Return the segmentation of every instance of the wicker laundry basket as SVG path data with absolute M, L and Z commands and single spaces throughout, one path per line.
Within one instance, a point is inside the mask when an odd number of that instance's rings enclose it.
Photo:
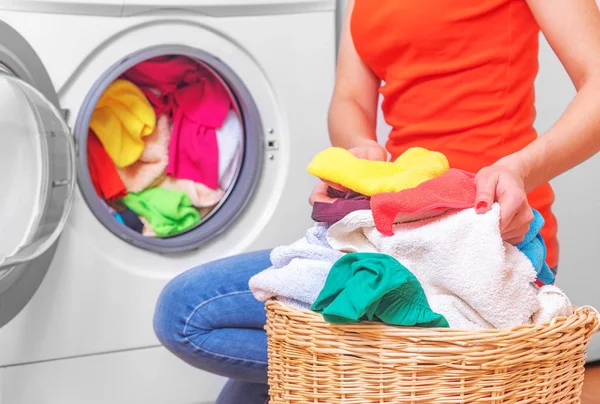
M 319 314 L 290 307 L 276 301 L 268 301 L 267 306 L 267 329 L 269 345 L 269 370 L 270 404 L 323 403 L 331 404 L 404 403 L 579 403 L 583 384 L 586 347 L 591 337 L 600 327 L 600 317 L 595 309 L 582 307 L 571 316 L 554 319 L 550 324 L 520 326 L 509 330 L 463 331 L 459 330 L 392 327 L 378 323 L 363 323 L 339 326 L 326 323 Z

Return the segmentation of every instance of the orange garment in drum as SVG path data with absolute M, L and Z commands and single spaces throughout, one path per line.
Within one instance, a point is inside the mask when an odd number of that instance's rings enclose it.
M 355 0 L 351 24 L 352 37 L 359 56 L 382 81 L 380 92 L 384 98 L 382 108 L 386 122 L 392 127 L 386 146 L 394 159 L 411 147 L 421 147 L 446 154 L 452 168 L 475 172 L 524 147 L 538 137 L 533 125 L 535 116 L 534 97 L 534 82 L 538 69 L 538 40 L 539 28 L 525 0 Z M 547 263 L 553 268 L 558 262 L 557 222 L 551 210 L 554 194 L 548 183 L 529 194 L 529 203 L 543 215 L 545 223 L 542 233 L 547 245 Z

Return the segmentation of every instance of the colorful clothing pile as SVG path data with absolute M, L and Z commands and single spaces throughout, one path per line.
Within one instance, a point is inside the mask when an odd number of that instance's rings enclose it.
M 243 128 L 238 114 L 234 111 L 229 91 L 214 74 L 192 59 L 181 56 L 162 56 L 142 62 L 130 69 L 108 87 L 100 99 L 91 117 L 87 151 L 90 176 L 97 194 L 110 206 L 115 220 L 148 237 L 165 237 L 175 235 L 195 227 L 201 219 L 220 203 L 228 189 L 232 186 L 241 160 Z
M 445 155 L 420 148 L 409 149 L 394 162 L 375 162 L 358 159 L 343 149 L 331 148 L 318 154 L 309 166 L 309 172 L 322 179 L 340 185 L 345 191 L 328 189 L 328 200 L 314 202 L 312 217 L 317 223 L 301 241 L 274 250 L 271 257 L 273 266 L 250 279 L 250 286 L 257 300 L 275 298 L 298 307 L 322 313 L 325 320 L 336 324 L 366 320 L 406 326 L 476 329 L 508 328 L 570 314 L 572 308 L 566 295 L 554 285 L 554 274 L 547 265 L 544 240 L 539 234 L 544 222 L 538 211 L 533 211 L 535 217 L 523 242 L 514 247 L 502 240 L 499 226 L 500 212 L 498 203 L 486 214 L 477 214 L 474 208 L 476 195 L 475 174 L 449 167 Z

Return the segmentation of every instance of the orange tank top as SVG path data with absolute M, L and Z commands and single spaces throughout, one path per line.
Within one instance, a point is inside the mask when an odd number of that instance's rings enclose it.
M 535 139 L 537 134 L 533 126 L 535 117 L 534 96 L 534 82 L 538 69 L 538 40 L 539 28 L 527 5 L 525 0 L 355 0 L 351 23 L 352 38 L 359 56 L 382 81 L 380 91 L 384 100 L 382 106 L 385 120 L 392 128 L 386 146 L 394 159 L 412 146 L 419 146 L 444 153 L 453 167 L 475 172 L 522 148 Z M 529 193 L 530 204 L 544 216 L 546 223 L 542 231 L 548 250 L 547 262 L 552 267 L 558 264 L 557 224 L 551 210 L 554 197 L 551 185 L 547 184 Z

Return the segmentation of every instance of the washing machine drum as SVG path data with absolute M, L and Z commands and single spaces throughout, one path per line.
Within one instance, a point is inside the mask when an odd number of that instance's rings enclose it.
M 57 108 L 39 91 L 14 75 L 7 69 L 0 67 L 0 173 L 0 244 L 0 294 L 15 282 L 23 268 L 46 252 L 54 245 L 64 226 L 71 204 L 75 180 L 75 154 L 71 135 Z

